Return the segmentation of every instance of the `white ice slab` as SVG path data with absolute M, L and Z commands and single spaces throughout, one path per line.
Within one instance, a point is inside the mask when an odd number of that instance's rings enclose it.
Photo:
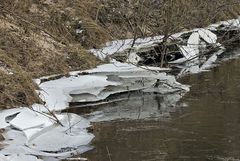
M 217 35 L 206 29 L 201 28 L 201 29 L 198 30 L 198 32 L 201 38 L 205 41 L 210 44 L 215 44 L 217 41 Z
M 199 50 L 200 40 L 200 36 L 198 32 L 193 32 L 190 36 L 187 43 L 187 46 L 179 46 L 180 49 L 184 57 L 188 60 L 192 59 L 197 56 L 199 55 Z M 180 62 L 184 60 L 180 59 L 181 60 L 177 60 L 170 63 L 175 63 Z
M 162 42 L 163 36 L 154 36 L 156 37 L 139 38 L 134 41 L 134 40 L 132 39 L 118 40 L 106 43 L 106 47 L 105 47 L 101 49 L 94 49 L 90 50 L 93 54 L 103 60 L 104 59 L 108 56 L 110 56 L 114 54 L 115 53 L 120 52 L 118 53 L 123 52 L 129 50 L 131 47 L 132 49 L 133 41 L 134 43 L 134 50 L 138 50 L 142 48 L 152 46 L 156 43 Z
M 62 124 L 63 124 L 66 129 L 73 126 L 75 128 L 77 127 L 79 131 L 85 130 L 87 128 L 91 126 L 89 121 L 77 115 L 68 113 L 70 114 L 55 115 L 61 119 L 59 119 Z M 34 128 L 28 129 L 27 129 L 23 131 L 27 138 L 27 142 L 30 142 L 40 136 L 50 131 L 54 130 L 56 130 L 54 129 L 61 125 L 55 124 L 47 122 L 45 122 L 45 126 L 41 127 Z
M 193 32 L 190 36 L 187 43 L 187 46 L 194 48 L 198 48 L 198 47 L 200 43 L 200 37 L 198 32 Z
M 61 157 L 63 158 L 71 156 L 73 154 L 79 154 L 86 151 L 90 148 L 88 145 L 92 139 L 93 139 L 94 135 L 87 132 L 86 128 L 91 127 L 90 122 L 82 117 L 75 114 L 66 113 L 61 115 L 61 122 L 63 126 L 56 124 L 51 125 L 53 126 L 48 126 L 44 128 L 35 126 L 35 122 L 33 122 L 32 129 L 29 123 L 29 126 L 25 127 L 24 122 L 20 124 L 20 128 L 28 128 L 26 130 L 22 131 L 11 129 L 7 131 L 4 135 L 6 139 L 3 143 L 8 145 L 4 149 L 0 151 L 0 158 L 7 154 L 11 159 L 18 159 L 22 161 L 21 159 L 25 159 L 25 161 L 29 158 L 35 161 L 35 159 L 29 156 L 31 155 L 55 157 Z M 31 112 L 27 113 L 26 110 L 22 110 L 23 113 L 33 115 Z M 20 118 L 21 110 L 18 118 L 20 123 L 21 121 Z M 26 115 L 26 119 L 30 116 Z M 50 152 L 54 151 L 54 153 Z M 41 121 L 44 122 L 44 120 Z
M 63 131 L 66 130 L 60 127 L 56 129 L 43 134 L 30 142 L 29 141 L 29 146 L 33 149 L 40 151 L 44 151 L 53 152 L 61 151 L 61 149 L 72 148 L 77 148 L 77 147 L 89 144 L 92 139 L 94 138 L 93 134 L 90 134 L 84 131 L 73 134 L 67 134 Z
M 132 52 L 134 53 L 130 53 L 128 56 L 127 62 L 134 63 L 132 64 L 136 64 L 143 59 L 140 58 L 142 57 L 139 57 L 136 53 Z
M 8 157 L 2 154 L 0 154 L 0 161 L 9 161 Z
M 217 43 L 217 36 L 213 33 L 210 31 L 206 29 L 200 28 L 202 29 L 197 29 L 193 30 L 193 32 L 190 36 L 187 43 L 187 46 L 179 46 L 180 49 L 182 53 L 187 60 L 189 60 L 199 55 L 200 50 L 198 49 L 203 47 L 202 43 L 201 45 L 200 37 L 209 44 L 213 44 Z M 173 62 L 172 63 L 180 62 L 177 60 Z
M 86 70 L 85 72 L 90 73 L 106 73 L 110 72 L 122 73 L 126 72 L 134 74 L 136 72 L 149 70 L 156 71 L 168 71 L 171 69 L 169 68 L 152 67 L 144 66 L 139 66 L 141 67 L 131 64 L 127 63 L 123 63 L 113 60 L 111 63 L 97 66 L 98 67 L 90 70 Z
M 30 155 L 18 154 L 14 154 L 16 155 L 12 155 L 8 157 L 9 161 L 44 161 L 41 159 L 39 159 L 35 156 Z
M 46 117 L 27 108 L 26 109 L 20 112 L 9 124 L 16 128 L 23 131 L 24 130 L 32 128 L 48 126 L 48 125 L 53 123 L 53 121 L 52 121 Z
M 195 47 L 187 46 L 180 46 L 180 49 L 182 53 L 187 60 L 189 60 L 197 56 L 198 54 L 199 56 L 199 49 Z
M 14 108 L 16 109 L 12 109 L 4 110 L 0 111 L 0 128 L 5 128 L 10 125 L 10 124 L 6 122 L 5 118 L 9 116 L 13 115 L 21 111 L 23 109 L 21 108 Z
M 92 95 L 100 92 L 103 86 L 104 87 L 110 85 L 116 85 L 119 83 L 108 81 L 107 82 L 107 77 L 105 76 L 83 75 L 85 76 L 72 76 L 68 78 L 63 78 L 56 80 L 50 81 L 40 84 L 41 91 L 40 91 L 42 100 L 46 102 L 46 108 L 47 106 L 49 110 L 57 110 L 55 111 L 61 110 L 67 108 L 69 103 L 72 99 L 69 94 L 71 91 L 78 90 L 84 90 L 90 92 L 92 91 Z M 94 88 L 99 90 L 91 90 L 91 88 Z
M 87 132 L 88 131 L 84 130 L 90 126 L 90 122 L 80 116 L 73 114 L 65 114 L 65 118 L 62 122 L 64 126 L 64 127 L 60 126 L 50 129 L 44 133 L 36 137 L 30 141 L 28 142 L 29 148 L 30 147 L 35 150 L 41 151 L 45 151 L 54 152 L 61 151 L 61 149 L 71 148 L 75 148 L 89 144 L 90 142 L 94 137 L 94 135 Z
M 209 58 L 208 59 L 201 67 L 200 69 L 202 70 L 206 70 L 212 68 L 213 67 L 213 63 L 215 63 L 218 57 L 217 56 L 222 54 L 224 51 L 224 49 L 223 49 L 219 50 L 219 51 L 215 53 Z
M 27 140 L 31 140 L 36 134 L 40 133 L 43 129 L 43 128 L 38 127 L 40 128 L 35 128 L 27 129 L 23 131 L 27 139 Z
M 107 94 L 101 93 L 109 86 L 119 86 L 124 82 L 118 81 L 112 81 L 108 79 L 108 76 L 113 74 L 117 76 L 133 78 L 134 77 L 141 80 L 143 76 L 144 77 L 159 79 L 165 78 L 165 74 L 159 74 L 162 72 L 169 71 L 169 68 L 147 67 L 138 67 L 134 65 L 126 63 L 122 63 L 115 61 L 110 62 L 112 63 L 101 65 L 94 69 L 83 71 L 90 74 L 86 75 L 73 75 L 68 78 L 64 77 L 57 80 L 50 81 L 40 84 L 40 88 L 41 88 L 40 92 L 42 100 L 46 102 L 46 106 L 49 110 L 53 110 L 58 111 L 67 108 L 70 101 L 72 101 L 72 97 L 69 95 L 85 94 L 83 95 L 89 96 L 89 99 L 82 99 L 78 101 L 82 102 L 87 101 L 91 98 L 91 101 L 97 101 L 105 99 L 110 95 L 108 94 L 113 94 L 122 91 L 112 91 Z M 46 109 L 41 106 L 35 104 L 33 107 L 34 109 L 46 111 Z M 71 74 L 76 74 L 75 72 Z

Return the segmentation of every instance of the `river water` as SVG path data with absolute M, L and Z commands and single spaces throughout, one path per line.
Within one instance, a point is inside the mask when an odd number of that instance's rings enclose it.
M 82 155 L 92 161 L 176 161 L 209 161 L 240 160 L 240 59 L 234 59 L 232 60 L 223 62 L 221 65 L 207 72 L 186 76 L 178 80 L 182 83 L 191 85 L 191 91 L 181 99 L 172 100 L 174 95 L 168 97 L 156 96 L 144 96 L 144 103 L 140 97 L 112 105 L 111 106 L 112 110 L 105 112 L 109 118 L 100 122 L 94 124 L 93 132 L 96 137 L 93 143 L 94 149 Z M 139 110 L 138 114 L 131 109 Z M 100 107 L 97 111 L 105 110 Z M 123 109 L 118 113 L 119 108 Z M 161 104 L 164 101 L 168 103 Z M 146 109 L 151 109 L 150 112 Z

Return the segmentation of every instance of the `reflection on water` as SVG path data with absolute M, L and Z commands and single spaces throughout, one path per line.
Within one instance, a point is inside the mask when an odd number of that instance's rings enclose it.
M 115 102 L 104 105 L 96 108 L 95 111 L 89 114 L 85 115 L 91 122 L 100 122 L 105 121 L 120 120 L 124 120 L 128 119 L 128 120 L 151 119 L 166 119 L 170 117 L 170 113 L 176 110 L 177 106 L 178 108 L 182 104 L 178 103 L 184 94 L 185 93 L 176 93 L 164 95 L 154 94 L 142 93 L 138 93 L 140 94 L 135 94 L 118 102 Z
M 159 119 L 155 119 L 151 120 L 147 119 L 132 119 L 104 122 L 95 124 L 94 133 L 96 137 L 94 143 L 95 149 L 83 155 L 91 161 L 158 161 L 165 160 L 170 161 L 174 160 L 201 161 L 207 160 L 212 161 L 240 159 L 240 60 L 234 60 L 224 63 L 219 67 L 213 69 L 212 71 L 184 77 L 181 82 L 192 85 L 191 91 L 186 95 L 182 101 L 188 105 L 187 107 L 178 107 L 168 111 L 169 115 L 167 121 L 163 121 Z M 130 116 L 132 107 L 126 102 L 122 102 L 108 111 L 102 107 L 103 114 L 107 117 L 115 119 L 119 117 L 113 115 L 113 111 L 119 110 L 118 108 L 123 107 L 124 110 L 121 110 L 119 118 L 130 118 L 125 116 Z M 145 99 L 145 105 L 146 109 L 156 109 L 160 107 L 156 100 L 156 97 L 149 97 L 149 99 Z M 142 110 L 144 116 L 146 112 L 153 113 L 158 110 Z M 131 103 L 136 106 L 136 101 Z M 168 104 L 166 104 L 165 109 L 168 109 Z M 140 103 L 137 107 L 143 107 Z M 141 102 L 140 98 L 137 102 Z M 164 102 L 161 100 L 158 102 Z M 163 99 L 163 97 L 158 98 Z

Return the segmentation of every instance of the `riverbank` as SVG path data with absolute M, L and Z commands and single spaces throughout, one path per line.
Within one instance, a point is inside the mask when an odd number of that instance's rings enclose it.
M 239 2 L 234 0 L 229 0 L 226 4 L 225 0 L 196 3 L 194 0 L 185 0 L 177 1 L 173 4 L 159 4 L 154 1 L 136 3 L 134 0 L 130 1 L 119 1 L 103 0 L 99 1 L 75 0 L 70 2 L 66 0 L 60 2 L 44 0 L 36 2 L 31 0 L 15 1 L 10 2 L 2 0 L 0 7 L 0 41 L 1 45 L 0 49 L 0 75 L 1 79 L 0 86 L 0 108 L 9 108 L 21 106 L 28 106 L 41 101 L 35 91 L 37 87 L 32 79 L 54 74 L 67 75 L 69 71 L 90 69 L 104 62 L 100 61 L 87 50 L 94 48 L 102 48 L 106 42 L 113 40 L 131 38 L 140 38 L 159 35 L 164 35 L 164 29 L 169 28 L 173 28 L 167 33 L 171 34 L 185 30 L 189 30 L 196 27 L 203 27 L 215 22 L 233 18 L 239 16 Z M 174 24 L 165 25 L 164 19 L 168 19 L 165 10 L 171 11 L 171 16 L 168 21 L 174 22 Z M 158 10 L 160 14 L 153 14 Z M 191 8 L 200 8 L 194 10 Z
M 111 102 L 119 102 L 117 95 L 124 94 L 123 99 L 129 98 L 132 93 L 153 93 L 166 96 L 163 100 L 166 100 L 167 104 L 155 103 L 161 106 L 165 106 L 166 112 L 169 112 L 169 106 L 174 107 L 184 94 L 189 91 L 189 86 L 178 83 L 173 75 L 166 74 L 173 70 L 169 68 L 163 68 L 137 65 L 130 62 L 126 63 L 122 63 L 112 59 L 108 64 L 101 65 L 94 69 L 90 70 L 70 72 L 66 76 L 58 75 L 40 78 L 34 80 L 40 89 L 37 92 L 42 100 L 43 104 L 35 104 L 29 108 L 19 108 L 1 111 L 1 126 L 7 130 L 3 136 L 7 138 L 5 143 L 10 144 L 4 150 L 0 151 L 5 159 L 16 157 L 12 151 L 18 151 L 22 158 L 34 155 L 35 159 L 44 159 L 54 158 L 57 160 L 66 158 L 74 154 L 78 154 L 90 149 L 89 142 L 95 137 L 87 130 L 91 126 L 89 122 L 105 117 L 99 112 L 89 120 L 72 114 L 68 112 L 62 114 L 58 112 L 69 107 L 70 102 L 80 107 L 87 106 L 92 107 L 101 104 L 106 105 Z M 180 53 L 185 62 L 192 62 L 187 66 L 181 63 L 183 72 L 188 74 L 197 71 L 195 70 L 187 70 L 193 68 L 200 72 L 211 69 L 218 57 L 223 55 L 224 45 L 216 43 L 218 38 L 211 30 L 218 27 L 223 25 L 223 28 L 239 27 L 239 19 L 235 19 L 210 26 L 212 29 L 197 29 L 187 32 L 176 34 L 174 38 L 187 34 L 183 40 L 186 41 L 185 48 L 193 48 L 189 42 L 194 42 L 193 49 L 204 49 L 200 42 L 205 42 L 207 47 L 216 45 L 217 50 L 206 55 L 201 55 L 204 61 L 199 61 L 198 52 L 191 53 L 189 58 L 182 50 Z M 139 39 L 137 43 L 140 49 L 153 45 L 157 42 L 161 41 L 161 35 L 156 38 Z M 105 53 L 105 56 L 111 55 L 115 49 L 114 43 L 101 50 L 90 50 L 96 55 L 102 51 L 109 51 L 110 53 Z M 127 46 L 121 45 L 120 51 L 128 50 L 132 40 L 119 41 Z M 78 142 L 65 143 L 68 139 L 81 138 Z M 153 115 L 147 112 L 143 117 L 147 118 Z M 52 146 L 48 146 L 48 141 L 53 141 Z M 58 139 L 56 142 L 57 136 L 61 136 L 65 139 Z M 126 113 L 122 113 L 127 118 L 131 117 Z M 119 116 L 110 116 L 110 119 L 114 119 Z M 20 144 L 18 138 L 22 138 Z M 176 66 L 180 65 L 175 62 Z M 179 46 L 180 49 L 184 46 Z

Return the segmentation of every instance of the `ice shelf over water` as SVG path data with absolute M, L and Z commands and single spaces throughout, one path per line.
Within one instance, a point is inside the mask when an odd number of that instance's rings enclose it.
M 94 102 L 103 101 L 111 95 L 124 92 L 129 92 L 137 90 L 142 90 L 148 88 L 152 88 L 157 81 L 161 81 L 163 83 L 170 84 L 169 92 L 172 92 L 174 90 L 180 90 L 187 91 L 189 90 L 188 86 L 183 85 L 177 82 L 173 76 L 168 75 L 162 71 L 170 70 L 154 67 L 138 67 L 130 64 L 113 61 L 112 63 L 108 64 L 101 65 L 94 69 L 85 71 L 88 75 L 83 75 L 79 74 L 68 77 L 64 77 L 56 80 L 44 82 L 38 86 L 42 89 L 38 92 L 40 92 L 40 97 L 46 102 L 45 106 L 50 110 L 54 110 L 56 111 L 68 108 L 70 102 Z M 34 104 L 33 108 L 39 110 L 38 106 Z M 166 88 L 164 86 L 160 86 L 158 88 Z M 161 90 L 167 92 L 169 91 L 163 90 Z

